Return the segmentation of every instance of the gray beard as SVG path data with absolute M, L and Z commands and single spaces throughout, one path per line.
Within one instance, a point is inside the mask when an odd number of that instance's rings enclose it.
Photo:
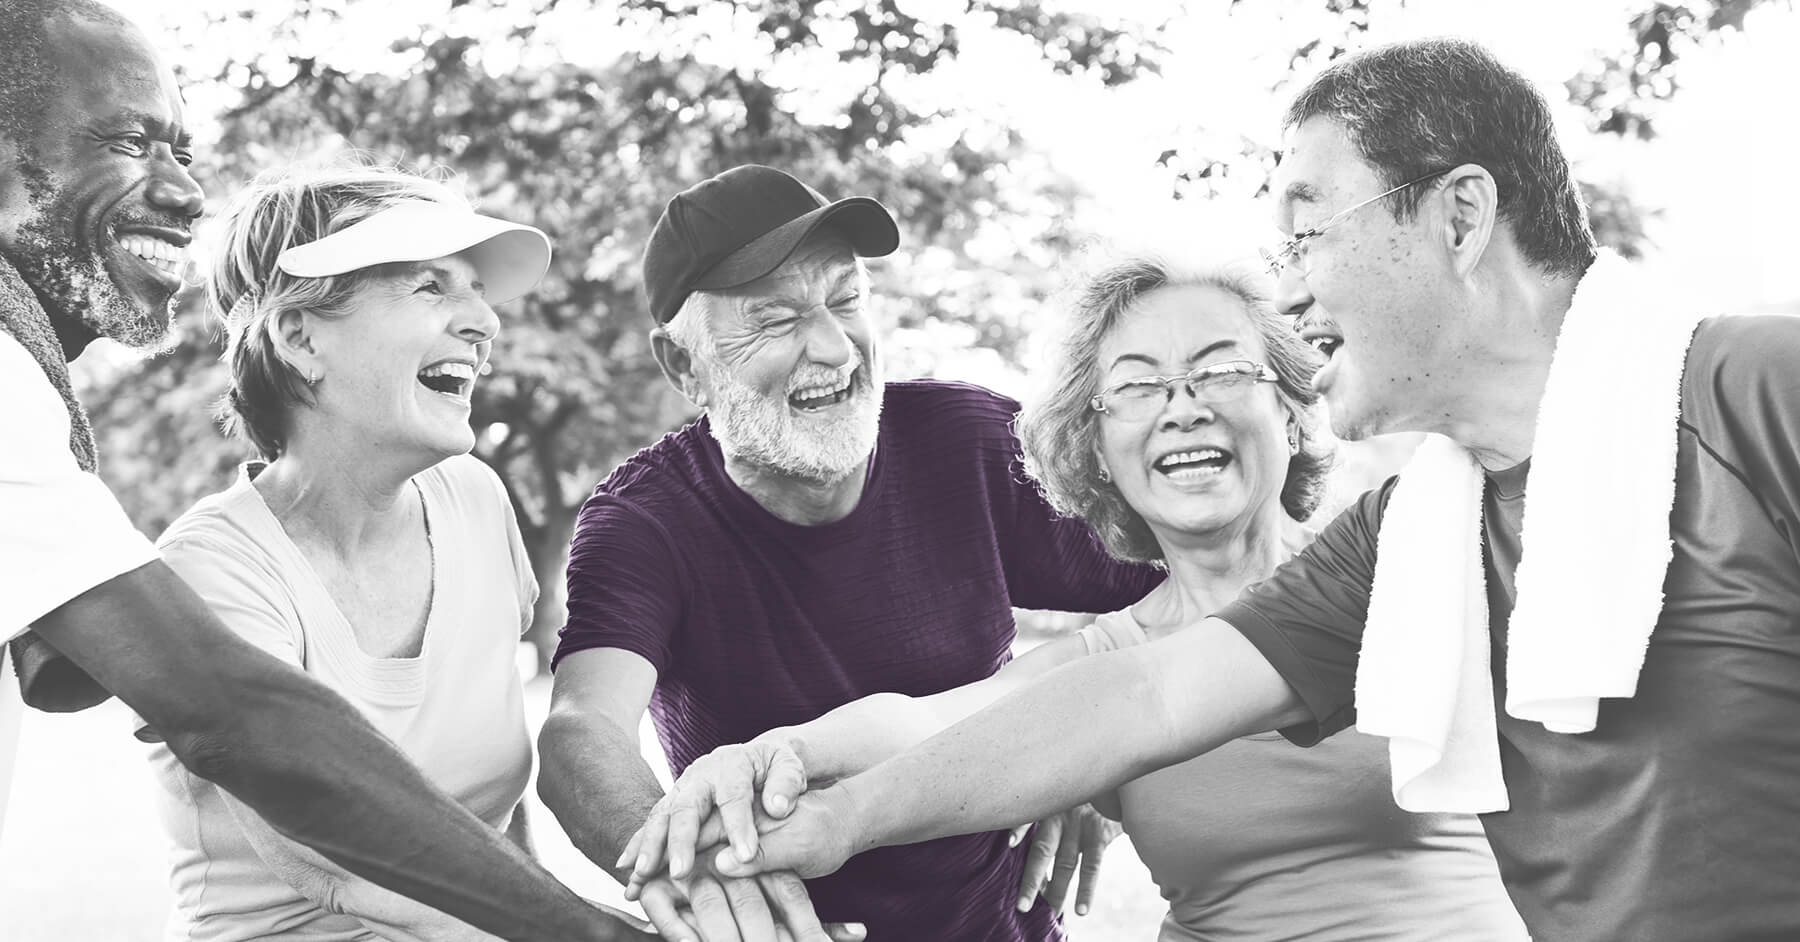
M 74 321 L 98 337 L 108 338 L 151 356 L 169 351 L 174 345 L 169 314 L 173 299 L 163 311 L 144 310 L 120 291 L 99 259 L 85 252 L 66 234 L 72 226 L 72 210 L 53 202 L 21 230 L 13 252 L 8 259 L 35 294 L 53 321 Z
M 784 400 L 774 400 L 740 382 L 715 363 L 712 401 L 708 407 L 712 431 L 723 453 L 729 458 L 762 467 L 786 476 L 833 484 L 860 468 L 875 448 L 883 399 L 883 385 L 878 369 L 865 362 L 853 402 L 855 408 L 845 415 L 817 419 L 792 413 Z

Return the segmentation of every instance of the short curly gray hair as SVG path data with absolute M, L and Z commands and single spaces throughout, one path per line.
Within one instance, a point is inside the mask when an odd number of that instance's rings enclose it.
M 1116 324 L 1144 296 L 1163 287 L 1212 286 L 1240 298 L 1265 348 L 1268 364 L 1277 375 L 1276 392 L 1295 419 L 1300 449 L 1290 462 L 1280 499 L 1290 517 L 1305 521 L 1319 505 L 1333 460 L 1331 440 L 1321 432 L 1320 399 L 1311 382 L 1319 367 L 1318 357 L 1274 308 L 1268 279 L 1259 266 L 1236 262 L 1181 264 L 1153 255 L 1134 255 L 1112 263 L 1077 284 L 1067 305 L 1067 323 L 1049 369 L 1044 394 L 1024 409 L 1017 424 L 1027 468 L 1051 504 L 1061 513 L 1087 521 L 1113 556 L 1126 560 L 1154 563 L 1163 559 L 1162 549 L 1144 519 L 1127 503 L 1117 487 L 1100 479 L 1097 453 L 1098 415 L 1088 403 L 1101 384 L 1099 346 Z

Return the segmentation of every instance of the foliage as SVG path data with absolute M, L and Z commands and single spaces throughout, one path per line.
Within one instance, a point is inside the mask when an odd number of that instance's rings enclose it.
M 1153 65 L 1150 46 L 1092 18 L 1051 12 L 1036 4 L 972 3 L 952 20 L 932 21 L 905 12 L 914 4 L 776 0 L 756 7 L 749 67 L 703 51 L 707 30 L 742 13 L 720 0 L 632 0 L 610 10 L 576 10 L 586 21 L 660 40 L 634 53 L 578 64 L 565 38 L 537 25 L 577 4 L 544 0 L 525 8 L 499 0 L 450 0 L 427 25 L 394 39 L 388 68 L 368 71 L 334 59 L 318 40 L 345 16 L 337 4 L 309 0 L 274 18 L 250 9 L 214 13 L 201 28 L 259 36 L 217 63 L 187 63 L 187 84 L 229 88 L 235 98 L 201 167 L 209 193 L 229 193 L 261 170 L 354 148 L 387 162 L 453 168 L 484 211 L 534 223 L 558 246 L 551 273 L 528 299 L 509 305 L 492 375 L 479 385 L 473 411 L 479 453 L 510 489 L 544 594 L 537 621 L 541 632 L 561 626 L 561 574 L 575 511 L 607 469 L 691 415 L 649 357 L 637 265 L 640 249 L 665 201 L 686 185 L 743 162 L 781 166 L 829 194 L 876 196 L 903 225 L 903 253 L 876 270 L 880 313 L 893 326 L 915 330 L 949 322 L 976 324 L 981 344 L 1006 349 L 1018 339 L 1016 323 L 1043 295 L 1065 235 L 1051 224 L 1025 235 L 990 266 L 1019 280 L 967 276 L 973 239 L 990 227 L 1041 214 L 1060 184 L 1030 168 L 1014 132 L 911 109 L 894 86 L 955 58 L 963 28 L 996 27 L 1018 33 L 1038 47 L 1046 69 L 1114 85 Z M 106 437 L 107 474 L 147 529 L 158 530 L 202 494 L 221 487 L 246 448 L 223 441 L 211 426 L 208 403 L 225 385 L 216 342 L 191 296 L 182 307 L 180 345 L 173 355 L 103 378 L 89 396 Z M 865 79 L 839 88 L 789 88 L 771 79 L 783 63 L 825 55 Z M 474 29 L 493 36 L 496 19 L 511 20 L 503 49 L 477 42 Z

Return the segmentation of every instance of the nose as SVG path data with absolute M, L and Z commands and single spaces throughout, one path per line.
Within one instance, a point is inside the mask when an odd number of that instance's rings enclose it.
M 828 308 L 815 313 L 807 319 L 806 352 L 810 361 L 826 366 L 836 368 L 846 365 L 855 357 L 854 344 L 843 324 Z
M 1161 416 L 1160 423 L 1163 430 L 1187 431 L 1216 420 L 1217 416 L 1213 406 L 1199 399 L 1190 384 L 1180 383 L 1175 388 Z
M 145 189 L 145 198 L 152 206 L 190 220 L 199 218 L 203 211 L 204 192 L 183 164 L 174 155 L 172 149 L 162 146 L 157 149 L 161 152 L 155 162 Z
M 499 318 L 491 305 L 484 298 L 472 297 L 462 305 L 452 323 L 452 330 L 459 338 L 471 343 L 479 343 L 491 341 L 497 336 L 500 328 Z
M 1284 315 L 1297 318 L 1305 314 L 1315 301 L 1303 275 L 1296 266 L 1289 265 L 1277 277 L 1274 301 L 1277 311 Z

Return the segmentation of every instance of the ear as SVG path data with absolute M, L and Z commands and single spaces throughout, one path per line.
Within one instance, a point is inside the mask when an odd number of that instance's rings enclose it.
M 299 310 L 287 309 L 275 313 L 264 321 L 275 355 L 311 385 L 324 376 L 324 367 L 311 330 L 312 320 Z
M 1443 242 L 1458 275 L 1465 279 L 1471 277 L 1489 246 L 1498 217 L 1498 195 L 1496 182 L 1486 169 L 1474 164 L 1464 164 L 1448 172 L 1443 189 L 1436 197 L 1444 218 L 1442 233 Z
M 653 357 L 667 380 L 698 408 L 706 408 L 706 397 L 692 354 L 674 340 L 663 326 L 659 325 L 651 330 L 649 335 Z

